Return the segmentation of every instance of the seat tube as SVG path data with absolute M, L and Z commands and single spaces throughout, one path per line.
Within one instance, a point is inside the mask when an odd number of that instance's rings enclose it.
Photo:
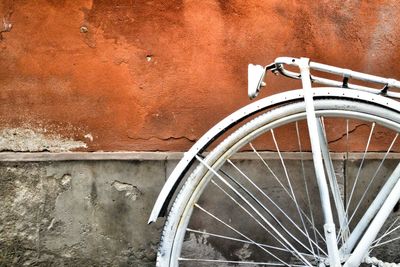
M 308 58 L 301 58 L 299 61 L 299 66 L 301 75 L 301 79 L 304 92 L 304 97 L 306 108 L 306 115 L 313 158 L 316 177 L 319 190 L 324 220 L 324 231 L 328 252 L 329 266 L 333 266 L 337 267 L 341 266 L 340 257 L 336 240 L 336 235 L 329 195 L 328 184 L 325 175 L 321 150 L 321 145 L 318 130 L 318 122 L 316 116 L 313 99 L 313 95 L 311 83 L 309 62 L 310 62 Z

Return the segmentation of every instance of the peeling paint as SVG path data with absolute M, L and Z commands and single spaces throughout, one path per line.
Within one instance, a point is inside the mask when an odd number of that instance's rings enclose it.
M 42 152 L 46 151 L 51 152 L 65 152 L 80 148 L 85 148 L 88 146 L 83 142 L 61 137 L 60 135 L 54 134 L 47 134 L 45 130 L 40 129 L 38 130 L 34 130 L 26 128 L 7 128 L 0 131 L 0 151 L 27 152 Z

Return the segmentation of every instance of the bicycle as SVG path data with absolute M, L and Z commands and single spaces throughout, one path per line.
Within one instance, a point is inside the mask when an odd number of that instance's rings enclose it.
M 166 214 L 170 201 L 174 199 L 164 226 L 157 258 L 157 266 L 361 266 L 400 266 L 399 239 L 400 226 L 398 204 L 400 197 L 400 166 L 395 148 L 400 130 L 400 103 L 391 98 L 400 98 L 400 94 L 393 89 L 400 88 L 399 81 L 313 62 L 306 58 L 279 57 L 271 64 L 264 67 L 250 64 L 248 68 L 248 93 L 250 98 L 255 98 L 263 86 L 267 71 L 302 81 L 302 89 L 284 92 L 261 99 L 234 112 L 212 128 L 187 152 L 171 174 L 157 200 L 150 216 L 149 223 Z M 386 149 L 379 153 L 374 153 L 375 159 L 369 160 L 370 151 L 384 144 Z M 310 74 L 312 70 L 331 77 L 325 78 Z M 350 79 L 370 84 L 362 85 L 350 83 Z M 362 148 L 355 146 L 360 140 L 366 141 Z M 329 87 L 311 87 L 314 82 Z M 379 141 L 378 135 L 385 135 L 387 141 Z M 342 173 L 335 170 L 339 164 L 343 168 Z M 285 67 L 300 68 L 298 73 Z M 273 146 L 275 152 L 262 151 Z M 217 142 L 216 146 L 209 152 L 204 152 Z M 331 134 L 340 135 L 332 142 Z M 384 86 L 377 89 L 371 84 Z M 280 139 L 279 134 L 285 135 L 285 139 Z M 293 134 L 293 139 L 288 138 L 287 134 Z M 286 152 L 291 151 L 296 147 L 296 153 Z M 360 133 L 353 137 L 355 131 Z

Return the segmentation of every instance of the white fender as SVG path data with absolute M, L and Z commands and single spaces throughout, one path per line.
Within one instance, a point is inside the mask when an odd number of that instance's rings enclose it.
M 168 207 L 170 201 L 180 182 L 197 154 L 203 151 L 218 137 L 237 123 L 258 112 L 286 102 L 299 99 L 303 99 L 303 89 L 298 89 L 277 94 L 261 99 L 246 106 L 229 115 L 214 126 L 206 133 L 186 152 L 169 177 L 158 196 L 149 218 L 148 223 L 155 222 L 159 216 L 164 216 Z M 367 102 L 375 103 L 383 106 L 390 107 L 396 110 L 400 110 L 400 102 L 381 96 L 374 94 L 357 90 L 332 87 L 316 87 L 313 92 L 314 98 L 327 97 L 337 97 L 360 100 Z

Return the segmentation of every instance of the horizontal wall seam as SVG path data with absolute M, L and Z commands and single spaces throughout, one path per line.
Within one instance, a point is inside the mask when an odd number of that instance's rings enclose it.
M 62 152 L 58 153 L 44 152 L 35 153 L 23 152 L 0 152 L 0 162 L 27 162 L 50 161 L 97 161 L 107 160 L 130 161 L 149 161 L 178 160 L 183 157 L 184 152 Z M 312 156 L 311 152 L 282 152 L 283 158 L 289 160 L 310 160 Z M 332 153 L 330 157 L 334 160 L 343 160 L 347 158 L 351 160 L 357 160 L 363 158 L 363 153 Z M 257 160 L 259 157 L 252 152 L 242 152 L 234 155 L 231 159 L 244 160 Z M 274 152 L 260 152 L 260 155 L 265 159 L 279 159 L 278 153 Z M 371 152 L 367 154 L 366 159 L 382 159 L 385 153 Z M 400 153 L 393 153 L 388 155 L 388 159 L 400 159 Z

